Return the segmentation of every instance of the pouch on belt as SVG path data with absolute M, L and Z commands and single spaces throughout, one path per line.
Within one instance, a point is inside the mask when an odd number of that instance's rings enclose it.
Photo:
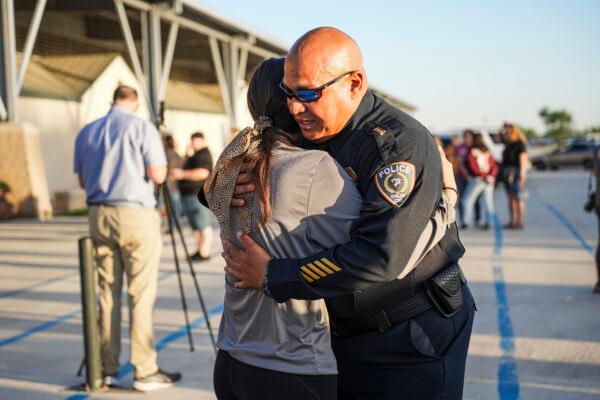
M 463 299 L 461 287 L 461 283 L 466 282 L 458 264 L 454 264 L 444 269 L 434 276 L 429 279 L 425 282 L 425 289 L 428 296 L 440 313 L 446 317 L 450 317 L 460 310 L 463 305 Z

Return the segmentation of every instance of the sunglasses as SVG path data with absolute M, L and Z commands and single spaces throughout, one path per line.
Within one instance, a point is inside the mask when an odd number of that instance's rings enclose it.
M 299 101 L 303 103 L 308 103 L 313 102 L 317 100 L 322 96 L 323 90 L 339 81 L 345 77 L 357 71 L 349 71 L 317 88 L 311 89 L 292 90 L 288 87 L 283 82 L 280 82 L 279 87 L 284 93 L 287 98 L 290 99 L 294 98 Z

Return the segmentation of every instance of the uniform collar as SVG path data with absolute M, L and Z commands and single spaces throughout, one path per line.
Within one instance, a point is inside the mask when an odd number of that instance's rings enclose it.
M 368 90 L 362 99 L 357 109 L 346 124 L 342 130 L 331 139 L 326 142 L 328 151 L 335 159 L 346 143 L 351 137 L 354 132 L 362 127 L 367 120 L 368 116 L 373 108 L 375 100 L 373 93 L 369 90 Z

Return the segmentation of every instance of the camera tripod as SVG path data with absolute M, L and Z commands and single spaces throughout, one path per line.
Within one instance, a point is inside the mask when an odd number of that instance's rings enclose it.
M 212 345 L 215 352 L 217 351 L 215 339 L 210 322 L 210 317 L 208 314 L 191 258 L 183 234 L 179 220 L 179 218 L 174 211 L 171 194 L 167 184 L 162 184 L 160 190 L 163 197 L 167 213 L 168 227 L 172 245 L 176 271 L 177 275 L 179 288 L 186 326 L 186 330 L 190 349 L 190 351 L 194 351 L 194 345 L 192 337 L 186 298 L 183 283 L 174 230 L 176 229 L 180 239 L 194 284 L 196 292 L 206 323 L 207 328 Z

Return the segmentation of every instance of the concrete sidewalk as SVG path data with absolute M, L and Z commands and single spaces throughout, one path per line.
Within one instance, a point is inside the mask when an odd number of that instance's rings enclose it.
M 595 399 L 600 397 L 600 296 L 592 294 L 591 288 L 596 279 L 592 251 L 597 239 L 596 219 L 592 214 L 584 214 L 582 209 L 586 188 L 586 175 L 580 171 L 533 173 L 528 184 L 529 192 L 527 226 L 524 231 L 471 230 L 461 233 L 467 252 L 462 264 L 477 300 L 478 309 L 467 367 L 465 399 Z M 83 381 L 74 375 L 83 354 L 80 310 L 77 239 L 87 233 L 86 220 L 81 218 L 58 218 L 51 222 L 15 221 L 0 223 L 0 399 L 125 399 L 129 398 L 160 399 L 212 399 L 212 368 L 214 356 L 189 272 L 184 275 L 185 287 L 194 327 L 195 352 L 189 352 L 170 243 L 166 235 L 156 313 L 156 337 L 161 368 L 183 371 L 183 381 L 174 388 L 147 394 L 128 392 L 85 395 L 64 389 Z M 215 244 L 212 261 L 195 265 L 214 329 L 218 327 L 223 295 L 223 263 L 219 258 L 220 246 Z M 506 204 L 504 191 L 496 192 L 496 205 L 500 222 L 506 222 Z M 124 336 L 122 362 L 127 360 L 128 340 Z M 130 386 L 133 376 L 124 369 L 124 384 Z M 128 332 L 125 319 L 123 333 Z

